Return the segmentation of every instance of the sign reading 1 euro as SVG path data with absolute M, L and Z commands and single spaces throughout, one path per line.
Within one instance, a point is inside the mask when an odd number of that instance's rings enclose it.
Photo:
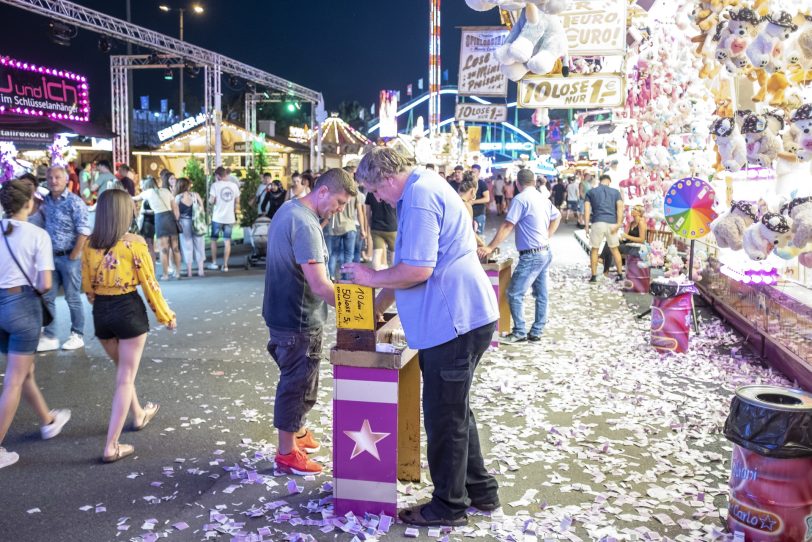
M 508 34 L 508 30 L 503 27 L 463 27 L 460 54 L 460 66 L 458 80 L 458 94 L 462 96 L 486 96 L 503 97 L 507 95 L 508 84 L 507 79 L 500 71 L 500 65 L 494 55 L 494 51 L 503 44 Z
M 619 107 L 623 105 L 625 96 L 624 82 L 626 78 L 621 74 L 589 74 L 591 75 L 549 76 L 528 76 L 518 82 L 518 106 L 524 108 L 557 108 L 561 109 L 601 107 L 602 108 Z
M 626 43 L 627 0 L 576 0 L 570 4 L 569 9 L 559 14 L 568 40 L 568 55 L 573 56 L 598 56 L 624 54 Z

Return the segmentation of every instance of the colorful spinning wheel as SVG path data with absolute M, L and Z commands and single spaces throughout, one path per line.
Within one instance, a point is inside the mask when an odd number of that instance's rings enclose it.
M 713 189 L 706 181 L 696 178 L 684 178 L 672 184 L 666 193 L 664 200 L 664 214 L 667 223 L 676 235 L 690 239 L 702 238 L 710 232 L 710 224 L 717 217 L 717 213 L 713 210 L 715 199 L 715 193 Z

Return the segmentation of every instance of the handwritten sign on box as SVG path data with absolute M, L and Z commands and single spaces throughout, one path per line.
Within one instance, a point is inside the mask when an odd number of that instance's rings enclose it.
M 350 284 L 337 284 L 335 288 L 337 321 L 337 328 L 342 329 L 375 330 L 374 305 L 373 288 Z

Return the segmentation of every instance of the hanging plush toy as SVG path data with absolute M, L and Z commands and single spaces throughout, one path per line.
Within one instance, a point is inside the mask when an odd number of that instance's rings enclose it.
M 812 243 L 812 196 L 793 199 L 787 206 L 786 211 L 792 221 L 792 243 L 795 247 L 804 248 L 810 243 Z
M 733 118 L 721 118 L 714 121 L 711 127 L 711 134 L 714 136 L 721 159 L 721 164 L 724 169 L 730 172 L 735 172 L 740 170 L 747 164 L 746 142 Z
M 729 73 L 737 73 L 750 66 L 746 53 L 747 48 L 755 37 L 761 18 L 752 10 L 748 8 L 744 8 L 730 13 L 730 21 L 719 23 L 714 39 L 717 43 L 715 58 L 724 65 Z
M 767 23 L 746 50 L 746 54 L 754 68 L 762 69 L 769 73 L 773 73 L 781 68 L 781 54 L 783 45 L 798 28 L 792 21 L 792 17 L 787 11 L 781 11 L 775 14 L 771 14 L 766 17 Z
M 543 12 L 534 2 L 527 2 L 525 7 L 504 43 L 495 52 L 495 56 L 502 65 L 501 70 L 511 81 L 518 81 L 528 73 L 547 74 L 553 69 L 557 60 L 567 54 L 567 40 L 561 21 L 555 14 Z M 556 9 L 560 6 L 549 0 L 545 4 L 548 9 Z
M 812 159 L 812 104 L 805 104 L 794 112 L 791 119 L 791 132 L 794 143 L 793 150 L 787 149 L 788 152 L 794 152 L 797 157 L 803 161 L 808 161 Z
M 751 113 L 743 122 L 742 129 L 747 146 L 747 158 L 749 163 L 759 165 L 763 167 L 771 167 L 781 149 L 781 140 L 777 133 L 783 128 L 783 119 L 777 115 L 771 114 L 760 115 Z
M 788 42 L 784 54 L 784 58 L 792 81 L 797 84 L 803 83 L 812 80 L 812 17 L 805 15 L 805 22 L 801 29 L 792 36 Z
M 790 240 L 791 221 L 786 216 L 776 213 L 765 213 L 759 222 L 748 227 L 744 234 L 743 242 L 745 251 L 752 260 L 760 261 L 766 259 L 774 249 L 786 247 Z
M 746 229 L 757 222 L 756 208 L 753 204 L 743 201 L 737 201 L 732 204 L 730 211 L 720 216 L 711 224 L 711 228 L 717 243 L 720 248 L 730 248 L 734 250 L 741 250 L 743 247 L 743 237 Z

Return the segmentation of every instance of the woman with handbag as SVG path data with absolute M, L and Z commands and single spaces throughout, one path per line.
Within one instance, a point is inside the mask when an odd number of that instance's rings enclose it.
M 141 430 L 150 422 L 158 411 L 160 405 L 148 403 L 143 408 L 138 399 L 134 383 L 146 341 L 149 324 L 145 306 L 137 291 L 139 283 L 158 321 L 173 331 L 176 327 L 176 316 L 169 308 L 155 279 L 154 271 L 145 240 L 139 236 L 128 233 L 133 207 L 131 199 L 125 191 L 111 190 L 103 192 L 98 201 L 96 223 L 82 256 L 82 271 L 83 289 L 93 307 L 92 311 L 96 336 L 107 353 L 117 366 L 116 386 L 106 441 L 102 458 L 103 462 L 114 462 L 134 453 L 134 446 L 118 443 L 128 412 L 132 414 L 134 430 Z
M 183 258 L 186 262 L 187 277 L 191 278 L 193 260 L 197 262 L 198 276 L 204 276 L 205 253 L 204 240 L 207 229 L 202 198 L 195 192 L 191 190 L 192 184 L 188 178 L 180 178 L 177 183 L 178 193 L 175 199 L 178 207 L 182 230 L 180 236 Z
M 171 249 L 175 267 L 174 278 L 180 279 L 181 254 L 179 248 L 179 209 L 166 182 L 162 178 L 154 179 L 155 188 L 145 190 L 131 199 L 135 201 L 147 201 L 154 212 L 155 232 L 159 242 L 162 273 L 161 280 L 169 280 L 169 262 Z
M 0 203 L 8 218 L 0 222 L 0 235 L 4 238 L 0 245 L 0 261 L 5 262 L 0 268 L 0 351 L 8 357 L 0 404 L 0 445 L 4 439 L 19 405 L 21 395 L 25 397 L 41 420 L 41 435 L 44 440 L 58 435 L 71 416 L 70 409 L 50 410 L 37 386 L 34 375 L 34 359 L 41 327 L 53 319 L 42 301 L 41 294 L 51 288 L 54 267 L 51 240 L 44 230 L 28 222 L 28 217 L 34 206 L 33 189 L 27 181 L 14 180 L 5 184 L 0 192 Z M 0 468 L 15 464 L 20 455 L 0 447 Z

